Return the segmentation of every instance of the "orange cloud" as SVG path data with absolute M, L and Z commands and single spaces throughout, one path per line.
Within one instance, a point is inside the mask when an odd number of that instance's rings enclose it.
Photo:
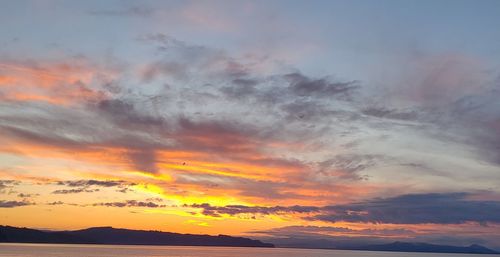
M 110 70 L 106 70 L 95 67 L 85 61 L 76 59 L 59 62 L 48 62 L 43 64 L 6 62 L 0 63 L 0 95 L 4 100 L 25 102 L 28 101 L 36 101 L 45 102 L 58 105 L 68 105 L 88 99 L 100 99 L 105 97 L 103 93 L 92 88 L 91 85 L 97 80 L 104 78 L 111 79 L 114 75 Z

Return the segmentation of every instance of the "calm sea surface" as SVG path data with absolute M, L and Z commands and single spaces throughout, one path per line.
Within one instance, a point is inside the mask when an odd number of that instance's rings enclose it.
M 264 248 L 215 247 L 196 247 L 174 246 L 133 246 L 111 245 L 69 245 L 47 244 L 0 244 L 0 257 L 151 257 L 155 256 L 172 257 L 259 257 L 360 257 L 449 257 L 457 256 L 462 257 L 474 256 L 478 257 L 495 256 L 499 255 L 452 254 L 416 253 L 371 252 L 365 251 L 316 250 L 304 249 Z

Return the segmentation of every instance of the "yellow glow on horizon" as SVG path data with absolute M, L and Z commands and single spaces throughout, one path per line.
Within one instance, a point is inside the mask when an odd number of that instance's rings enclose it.
M 136 176 L 137 176 L 159 180 L 169 182 L 173 181 L 173 179 L 170 175 L 162 173 L 158 174 L 148 173 L 150 172 L 138 171 L 127 171 L 125 172 Z

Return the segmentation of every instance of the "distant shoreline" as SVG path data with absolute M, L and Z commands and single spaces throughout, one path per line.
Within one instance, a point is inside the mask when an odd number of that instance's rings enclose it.
M 293 249 L 314 250 L 323 250 L 344 251 L 352 251 L 373 252 L 389 252 L 410 253 L 425 253 L 446 254 L 478 254 L 482 255 L 487 254 L 496 255 L 500 255 L 500 252 L 490 253 L 480 253 L 458 252 L 441 252 L 419 251 L 408 251 L 386 250 L 371 250 L 367 249 L 345 248 L 325 248 L 319 247 L 315 248 L 299 247 L 286 247 L 276 246 L 273 248 L 282 249 Z
M 7 226 L 0 226 L 0 243 L 23 244 L 47 244 L 70 245 L 104 245 L 137 246 L 178 246 L 182 247 L 197 246 L 224 247 L 247 247 L 297 249 L 345 250 L 358 251 L 393 252 L 450 253 L 475 254 L 500 254 L 500 253 L 480 245 L 460 246 L 439 245 L 424 243 L 394 242 L 389 244 L 336 247 L 307 247 L 303 241 L 301 245 L 277 245 L 243 237 L 236 237 L 224 235 L 213 236 L 209 235 L 189 234 L 183 234 L 167 232 L 124 229 L 108 227 L 97 227 L 72 231 L 44 231 L 26 228 L 22 228 Z
M 205 245 L 204 246 L 198 245 L 162 245 L 140 244 L 110 244 L 88 243 L 40 243 L 18 242 L 0 242 L 0 246 L 3 245 L 28 245 L 41 246 L 39 245 L 47 246 L 51 245 L 69 247 L 73 246 L 77 247 L 86 246 L 100 246 L 104 247 L 109 246 L 123 246 L 127 247 L 128 246 L 132 248 L 139 247 L 159 247 L 157 248 L 166 247 L 199 247 L 222 248 L 250 248 L 275 249 L 285 249 L 310 250 L 340 251 L 351 251 L 374 252 L 389 252 L 412 253 L 422 253 L 445 254 L 464 254 L 499 255 L 500 253 L 477 253 L 455 252 L 451 253 L 447 252 L 426 252 L 404 251 L 379 250 L 357 249 L 331 248 L 317 248 L 295 247 L 284 247 L 278 246 L 272 247 L 250 246 L 252 247 L 244 246 L 219 246 L 211 245 L 213 246 Z

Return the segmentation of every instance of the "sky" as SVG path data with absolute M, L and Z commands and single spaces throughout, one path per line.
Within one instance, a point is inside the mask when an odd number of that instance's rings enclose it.
M 190 233 L 241 235 L 278 242 L 329 240 L 346 244 L 403 241 L 427 242 L 458 245 L 480 244 L 500 249 L 500 30 L 500 1 L 425 0 L 287 1 L 32 1 L 2 1 L 0 14 L 0 223 L 6 225 L 58 230 L 103 226 Z

